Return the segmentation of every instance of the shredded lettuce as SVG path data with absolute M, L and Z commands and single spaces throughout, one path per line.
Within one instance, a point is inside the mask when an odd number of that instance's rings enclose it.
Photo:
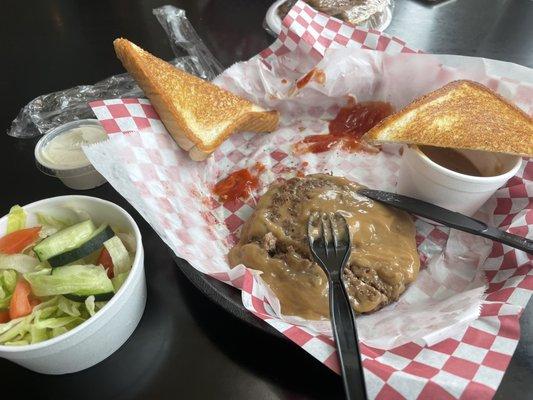
M 26 220 L 26 214 L 22 207 L 16 205 L 11 208 L 9 214 L 8 213 L 7 229 L 6 233 L 10 233 L 15 231 L 20 230 L 25 228 Z
M 30 343 L 37 343 L 48 339 L 49 337 L 48 330 L 45 328 L 40 328 L 35 325 L 30 324 L 29 327 Z M 20 344 L 18 345 L 22 344 L 24 343 L 18 343 Z M 13 344 L 15 343 L 10 343 Z
M 94 315 L 96 311 L 95 310 L 96 305 L 95 302 L 95 297 L 92 295 L 91 294 L 85 301 L 85 306 L 91 317 L 92 316 Z
M 70 226 L 68 221 L 63 221 L 51 215 L 45 214 L 46 213 L 37 212 L 36 214 L 38 222 L 41 226 L 40 237 L 44 238 L 53 234 L 66 227 Z
M 92 219 L 91 215 L 85 210 L 71 205 L 71 206 L 66 207 L 69 209 L 73 212 L 74 212 L 78 219 L 78 221 L 84 221 L 82 220 Z
M 10 346 L 18 346 L 30 344 L 27 340 L 18 340 L 16 341 L 6 342 L 5 345 Z
M 5 323 L 0 324 L 0 338 L 7 332 L 14 327 L 20 322 L 24 319 L 23 317 L 21 318 L 13 319 Z
M 60 230 L 72 225 L 75 223 L 73 219 L 61 219 L 48 213 L 40 212 L 36 212 L 38 222 L 42 227 L 47 226 L 52 227 L 58 230 Z
M 90 219 L 90 216 L 83 219 L 87 214 L 86 212 L 82 213 L 69 207 L 59 207 L 57 208 L 47 209 L 46 211 L 36 212 L 38 222 L 41 227 L 40 236 L 44 238 L 75 224 L 85 219 Z
M 82 303 L 72 301 L 62 296 L 59 298 L 58 305 L 58 309 L 60 310 L 67 315 L 74 317 L 78 317 L 82 315 L 80 309 L 82 305 Z
M 39 310 L 36 310 L 35 315 L 36 320 L 39 320 L 48 318 L 54 314 L 57 310 L 59 308 L 58 301 L 55 301 L 53 305 L 48 306 Z
M 128 251 L 119 237 L 115 236 L 105 242 L 104 241 L 104 246 L 108 251 L 113 263 L 113 271 L 115 275 L 117 275 L 128 272 L 131 268 L 132 264 L 132 261 Z
M 59 267 L 54 269 L 52 274 L 48 275 L 42 274 L 25 274 L 24 277 L 30 284 L 32 289 L 32 293 L 37 296 L 49 296 L 72 293 L 81 294 L 85 292 L 101 293 L 108 292 L 113 292 L 114 290 L 111 280 L 107 276 L 105 269 L 101 266 L 87 265 L 68 265 L 70 266 Z
M 136 241 L 134 235 L 130 233 L 120 232 L 115 234 L 118 236 L 128 251 L 133 254 L 136 250 Z
M 111 280 L 113 284 L 115 292 L 116 293 L 120 288 L 123 284 L 127 278 L 129 274 L 129 272 L 125 272 L 114 276 Z
M 34 326 L 40 329 L 44 329 L 48 328 L 52 329 L 66 326 L 74 322 L 79 323 L 83 322 L 83 319 L 79 317 L 67 316 L 62 316 L 64 317 L 50 318 L 42 320 L 35 319 Z
M 0 309 L 4 309 L 9 307 L 10 302 L 12 294 L 15 288 L 17 280 L 17 273 L 13 270 L 4 270 L 0 272 Z
M 67 332 L 68 332 L 68 330 L 67 328 L 63 326 L 64 327 L 53 328 L 50 336 L 53 337 L 55 337 L 63 334 Z
M 94 296 L 89 297 L 85 303 L 74 302 L 62 296 L 55 296 L 36 306 L 30 315 L 16 319 L 0 325 L 0 344 L 5 345 L 12 345 L 16 346 L 36 343 L 56 337 L 79 325 L 91 317 L 107 303 L 105 302 L 94 302 Z M 88 299 L 92 297 L 92 304 Z
M 37 266 L 33 272 L 27 273 L 23 275 L 26 279 L 27 276 L 50 275 L 52 271 L 52 267 L 46 265 L 46 263 L 42 263 Z
M 40 262 L 37 258 L 28 255 L 22 254 L 0 254 L 0 270 L 13 270 L 17 271 L 21 273 L 29 273 L 35 271 Z
M 31 314 L 28 316 L 12 320 L 4 324 L 0 324 L 0 332 L 4 332 L 0 334 L 0 343 L 11 342 L 11 341 L 22 340 L 25 335 L 29 332 L 30 323 L 32 318 Z

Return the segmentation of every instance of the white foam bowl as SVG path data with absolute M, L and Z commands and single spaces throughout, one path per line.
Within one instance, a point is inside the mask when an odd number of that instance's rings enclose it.
M 416 146 L 407 146 L 405 150 L 401 162 L 397 189 L 397 193 L 408 196 L 417 198 L 466 215 L 471 216 L 502 186 L 518 172 L 522 162 L 522 157 L 512 155 L 469 150 L 456 150 L 472 162 L 480 171 L 489 176 L 472 176 L 459 173 L 446 168 L 433 161 Z
M 144 255 L 140 231 L 134 220 L 125 210 L 113 203 L 94 197 L 72 195 L 52 198 L 35 202 L 23 207 L 28 214 L 28 225 L 36 224 L 34 212 L 59 207 L 73 205 L 77 208 L 87 211 L 97 224 L 105 223 L 133 233 L 136 243 L 136 251 L 133 265 L 128 277 L 122 286 L 107 304 L 92 317 L 78 326 L 62 335 L 49 340 L 24 346 L 8 346 L 0 345 L 0 356 L 29 369 L 40 373 L 57 375 L 81 371 L 102 361 L 118 350 L 131 335 L 141 319 L 146 304 L 146 287 L 144 269 Z M 5 232 L 7 221 L 7 215 L 0 219 L 0 232 Z

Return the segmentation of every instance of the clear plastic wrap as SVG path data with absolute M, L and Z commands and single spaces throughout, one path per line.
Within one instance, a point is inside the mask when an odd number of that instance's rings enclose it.
M 190 56 L 191 64 L 190 72 L 207 80 L 212 80 L 223 71 L 223 67 L 208 49 L 199 37 L 186 16 L 184 10 L 168 5 L 154 9 L 153 13 L 156 17 L 168 36 L 173 51 L 176 56 Z
M 317 10 L 358 26 L 368 29 L 373 29 L 383 31 L 388 27 L 392 19 L 392 14 L 394 6 L 394 0 L 304 0 L 311 6 Z M 281 21 L 291 8 L 296 4 L 297 0 L 278 0 L 272 5 L 268 11 L 263 24 L 264 28 L 274 36 L 278 35 L 281 29 Z
M 52 129 L 63 124 L 75 120 L 95 117 L 87 103 L 94 100 L 112 97 L 137 96 L 142 95 L 142 91 L 128 74 L 122 74 L 107 78 L 93 85 L 82 85 L 64 90 L 42 95 L 34 99 L 24 106 L 13 122 L 8 133 L 11 136 L 19 138 L 30 138 L 43 134 Z
M 54 128 L 71 121 L 95 117 L 87 103 L 95 100 L 125 97 L 138 97 L 143 95 L 141 90 L 128 73 L 113 76 L 91 85 L 83 85 L 39 96 L 24 106 L 12 123 L 11 127 L 7 133 L 11 136 L 19 138 L 30 138 L 41 135 Z M 171 6 L 166 5 L 152 10 L 168 36 L 172 50 L 177 58 L 170 62 L 192 74 L 211 80 L 222 71 L 222 67 L 203 43 L 186 17 L 184 10 Z
M 393 0 L 366 0 L 353 2 L 352 5 L 341 10 L 339 14 L 342 19 L 353 24 L 365 26 L 369 28 L 377 29 L 381 24 L 382 19 L 387 9 L 392 9 L 393 5 Z

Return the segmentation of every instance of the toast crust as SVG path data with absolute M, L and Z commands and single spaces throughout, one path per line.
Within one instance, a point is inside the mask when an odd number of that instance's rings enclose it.
M 203 159 L 213 151 L 231 134 L 238 131 L 271 132 L 277 128 L 279 117 L 278 111 L 266 111 L 245 99 L 239 97 L 211 83 L 189 74 L 156 57 L 125 39 L 120 38 L 113 41 L 117 56 L 145 93 L 158 113 L 163 123 L 178 145 L 188 151 L 192 159 Z
M 526 156 L 533 156 L 533 119 L 517 107 L 483 85 L 472 81 L 462 80 L 452 82 L 412 102 L 405 108 L 381 121 L 364 136 L 367 141 L 376 143 L 393 142 L 441 147 L 478 150 Z

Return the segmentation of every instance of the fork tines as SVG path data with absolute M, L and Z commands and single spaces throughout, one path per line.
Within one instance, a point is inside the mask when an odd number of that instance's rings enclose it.
M 334 268 L 334 265 L 327 265 L 329 259 L 329 264 L 333 263 L 338 265 L 344 258 L 350 247 L 350 239 L 348 227 L 345 218 L 339 213 L 320 213 L 316 212 L 310 215 L 308 223 L 308 237 L 311 250 L 316 258 L 320 260 L 324 267 L 329 268 Z

